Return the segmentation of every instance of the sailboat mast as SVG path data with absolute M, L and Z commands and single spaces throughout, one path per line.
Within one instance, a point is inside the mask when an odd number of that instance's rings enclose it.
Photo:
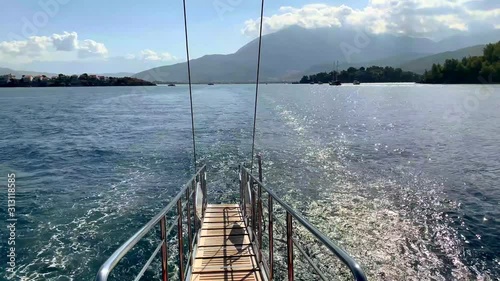
M 338 69 L 339 63 L 340 62 L 336 61 L 336 80 L 338 80 Z
M 337 61 L 335 61 L 332 73 L 333 78 L 331 82 L 330 81 L 330 85 L 335 86 L 340 86 L 341 84 L 339 80 L 338 79 L 338 68 L 339 62 Z
M 337 80 L 336 75 L 337 75 L 336 70 L 336 62 L 334 62 L 333 75 L 333 81 L 336 81 Z
M 337 81 L 339 79 L 337 78 L 338 72 L 338 62 L 337 60 L 334 64 L 333 77 L 333 81 Z
M 335 70 L 333 67 L 332 72 L 332 82 L 335 81 Z

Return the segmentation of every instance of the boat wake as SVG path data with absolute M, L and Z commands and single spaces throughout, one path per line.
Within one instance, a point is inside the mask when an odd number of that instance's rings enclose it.
M 456 209 L 454 203 L 443 200 L 442 185 L 425 178 L 422 174 L 417 175 L 400 168 L 397 177 L 367 177 L 363 172 L 352 168 L 348 163 L 356 157 L 349 149 L 351 144 L 346 135 L 339 131 L 332 133 L 327 140 L 316 134 L 318 123 L 314 116 L 301 115 L 294 112 L 293 108 L 275 104 L 275 109 L 290 133 L 288 137 L 296 140 L 300 144 L 293 151 L 294 158 L 276 159 L 284 151 L 269 151 L 265 153 L 272 156 L 272 161 L 291 168 L 295 176 L 290 175 L 286 186 L 287 190 L 278 190 L 291 205 L 299 209 L 315 225 L 334 241 L 339 244 L 357 259 L 366 271 L 370 280 L 462 280 L 489 276 L 472 273 L 462 260 L 463 246 L 458 234 L 449 224 L 446 213 Z M 283 172 L 273 167 L 266 169 L 266 183 L 273 188 L 283 185 Z M 322 259 L 329 258 L 319 253 L 317 258 Z

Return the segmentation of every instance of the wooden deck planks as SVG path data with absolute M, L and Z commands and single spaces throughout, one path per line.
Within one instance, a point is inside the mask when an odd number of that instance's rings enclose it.
M 225 209 L 238 210 L 240 208 L 238 204 L 223 204 L 219 205 L 215 204 L 208 204 L 207 206 L 207 210 Z
M 214 281 L 218 280 L 239 281 L 262 281 L 260 274 L 260 269 L 251 246 L 251 242 L 243 221 L 240 209 L 237 204 L 226 204 L 218 205 L 208 204 L 205 218 L 203 222 L 191 276 L 191 281 Z
M 216 280 L 239 281 L 259 281 L 263 280 L 260 278 L 260 274 L 261 273 L 253 271 L 255 272 L 225 272 L 213 273 L 197 274 L 193 274 L 192 281 L 212 281 Z
M 193 268 L 193 273 L 207 273 L 212 272 L 214 273 L 228 271 L 254 271 L 258 266 L 254 256 L 235 256 L 231 257 L 227 257 L 223 258 L 218 257 L 210 258 L 202 258 L 196 259 Z
M 239 247 L 233 246 L 226 246 L 224 247 L 216 246 L 214 247 L 203 247 L 199 248 L 197 253 L 196 258 L 204 258 L 223 257 L 246 256 L 254 256 L 254 252 L 250 246 Z
M 204 223 L 228 223 L 228 222 L 232 223 L 237 222 L 241 222 L 243 221 L 242 217 L 238 216 L 234 217 L 229 217 L 225 216 L 227 217 L 207 217 L 204 219 Z
M 239 205 L 237 204 L 207 204 L 207 208 L 235 208 L 239 209 Z
M 238 211 L 232 211 L 228 212 L 226 211 L 222 213 L 219 212 L 215 213 L 207 213 L 205 214 L 205 218 L 226 218 L 240 219 L 241 221 L 241 213 Z
M 201 237 L 198 247 L 215 246 L 226 246 L 247 245 L 251 245 L 250 240 L 248 235 L 240 235 L 236 236 L 213 236 Z
M 245 225 L 243 221 L 238 221 L 240 222 L 227 222 L 209 223 L 205 223 L 202 225 L 202 229 L 208 229 L 206 230 L 215 229 L 231 229 L 234 227 L 245 227 Z
M 241 225 L 236 225 L 237 226 L 234 228 L 220 228 L 202 229 L 200 235 L 202 236 L 200 237 L 220 236 L 231 236 L 246 235 L 248 234 L 245 228 L 242 228 Z M 232 225 L 232 226 L 236 226 L 234 225 Z

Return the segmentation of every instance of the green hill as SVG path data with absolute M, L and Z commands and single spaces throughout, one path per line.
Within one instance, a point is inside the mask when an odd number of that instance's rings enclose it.
M 423 76 L 422 83 L 442 84 L 467 84 L 490 83 L 500 83 L 500 41 L 494 44 L 489 44 L 484 47 L 482 55 L 478 56 L 463 57 L 462 59 L 447 59 L 443 64 L 437 63 L 432 64 L 431 70 L 425 72 Z
M 445 52 L 432 55 L 420 58 L 401 64 L 400 66 L 403 70 L 410 71 L 415 73 L 422 74 L 427 70 L 430 70 L 433 64 L 438 63 L 443 64 L 446 60 L 451 59 L 461 59 L 464 57 L 475 56 L 479 56 L 483 54 L 483 50 L 486 45 L 477 45 L 457 50 Z

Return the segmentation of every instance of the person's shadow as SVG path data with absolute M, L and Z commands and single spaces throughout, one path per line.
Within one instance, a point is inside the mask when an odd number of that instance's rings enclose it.
M 244 245 L 245 232 L 245 228 L 241 226 L 241 225 L 237 223 L 233 223 L 233 225 L 229 234 L 229 241 L 230 241 L 232 245 L 234 245 L 238 252 L 236 253 L 240 254 L 243 251 L 245 250 L 247 245 Z
M 245 244 L 245 228 L 239 224 L 233 221 L 233 225 L 229 234 L 228 237 L 230 244 L 236 247 L 237 253 L 233 255 L 226 255 L 225 264 L 227 268 L 236 269 L 242 265 L 235 264 L 238 260 L 243 259 L 247 259 L 250 253 L 247 249 L 251 246 Z M 233 270 L 229 270 L 225 272 L 223 280 L 230 281 L 228 280 L 234 281 L 241 280 L 245 280 L 254 273 L 251 271 L 244 275 L 236 275 Z

